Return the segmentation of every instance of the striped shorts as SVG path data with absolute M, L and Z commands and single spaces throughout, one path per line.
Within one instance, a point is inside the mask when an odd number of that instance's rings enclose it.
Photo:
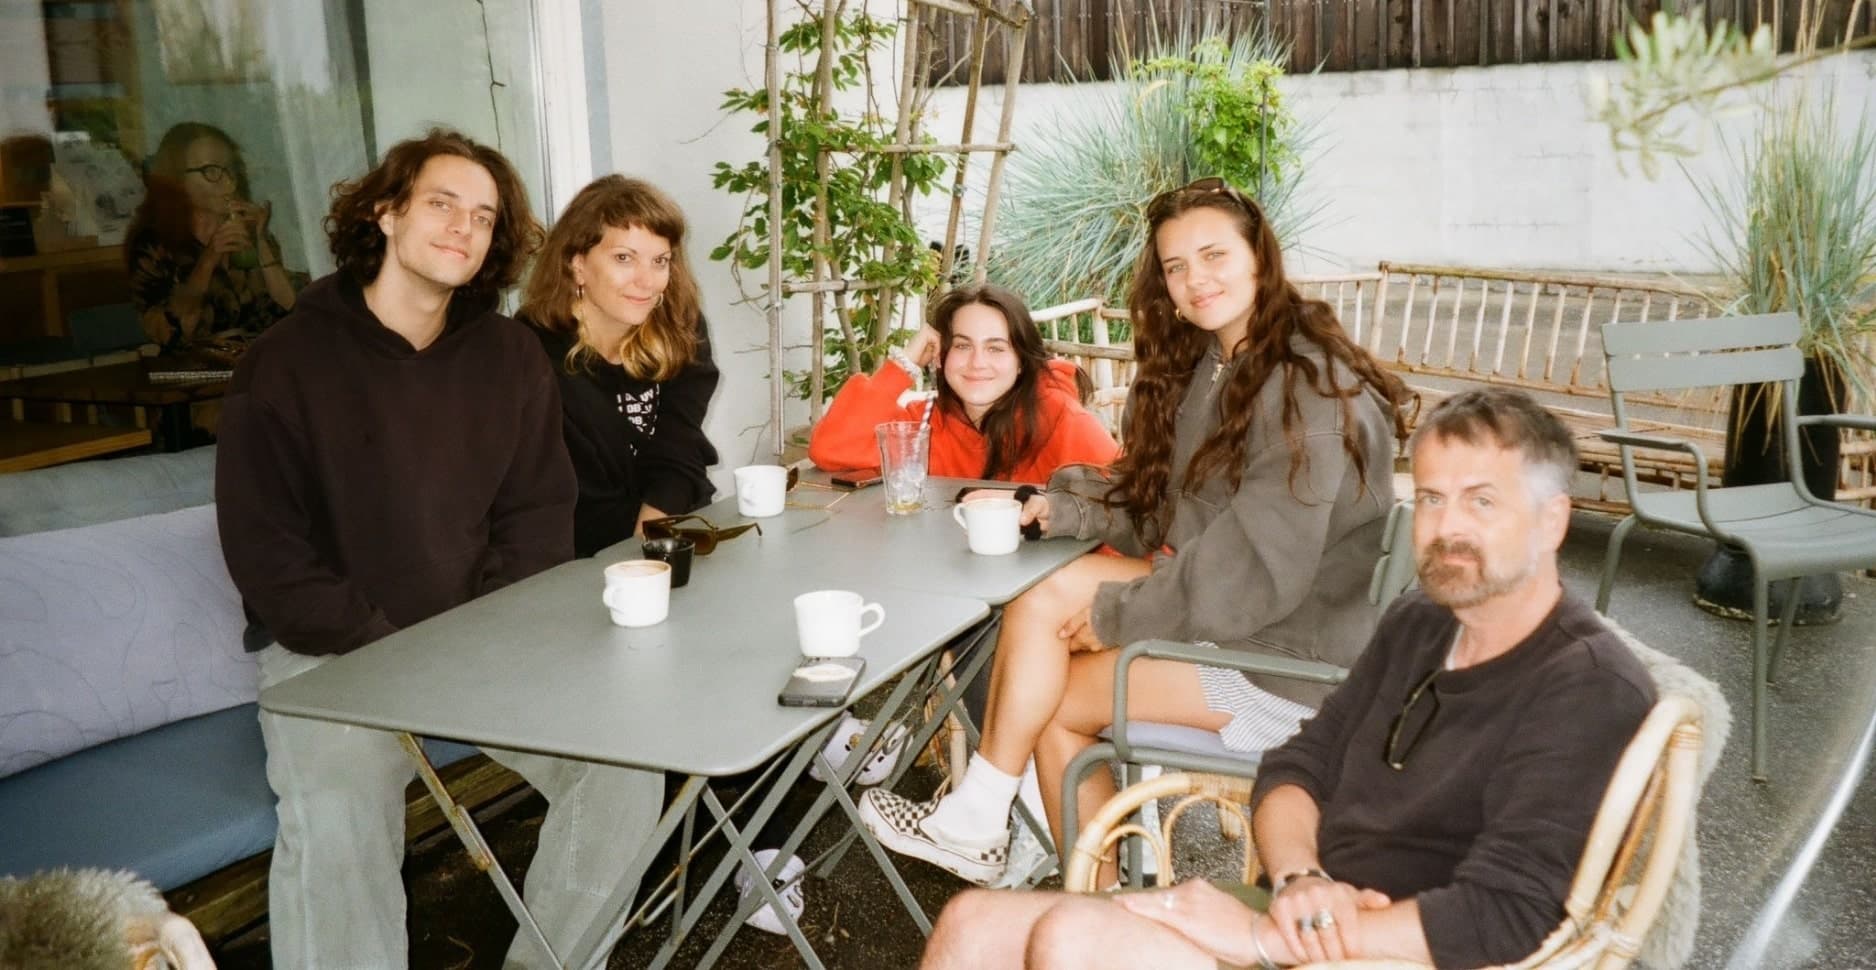
M 1207 708 L 1230 716 L 1231 720 L 1219 731 L 1223 743 L 1229 750 L 1247 752 L 1264 751 L 1278 746 L 1295 733 L 1302 721 L 1314 715 L 1314 709 L 1268 692 L 1254 685 L 1239 671 L 1200 665 L 1197 669 Z

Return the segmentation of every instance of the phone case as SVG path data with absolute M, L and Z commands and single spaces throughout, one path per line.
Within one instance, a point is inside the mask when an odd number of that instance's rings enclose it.
M 838 658 L 803 658 L 778 696 L 778 703 L 784 706 L 807 707 L 837 707 L 844 703 L 865 666 L 865 659 L 858 657 Z

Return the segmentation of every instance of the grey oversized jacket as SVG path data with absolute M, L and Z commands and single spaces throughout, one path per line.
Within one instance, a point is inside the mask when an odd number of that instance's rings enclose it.
M 1274 372 L 1256 396 L 1241 486 L 1233 494 L 1221 474 L 1194 485 L 1183 478 L 1191 457 L 1220 421 L 1217 399 L 1237 361 L 1220 369 L 1215 345 L 1198 364 L 1178 412 L 1167 497 L 1173 512 L 1165 536 L 1139 536 L 1123 512 L 1097 501 L 1106 488 L 1104 473 L 1081 465 L 1063 468 L 1050 481 L 1050 534 L 1099 539 L 1128 555 L 1143 556 L 1165 544 L 1175 552 L 1155 559 L 1151 574 L 1127 583 L 1103 583 L 1092 605 L 1093 631 L 1108 645 L 1122 645 L 1143 639 L 1213 642 L 1223 647 L 1350 666 L 1374 632 L 1379 612 L 1366 597 L 1388 509 L 1394 504 L 1392 407 L 1370 388 L 1352 400 L 1355 439 L 1365 459 L 1365 476 L 1359 476 L 1342 445 L 1342 401 L 1317 394 L 1307 381 L 1297 380 L 1299 423 L 1307 463 L 1290 482 L 1291 453 L 1282 428 L 1283 374 Z M 1330 688 L 1279 678 L 1250 676 L 1259 688 L 1314 708 Z M 1326 356 L 1314 342 L 1298 335 L 1291 347 L 1326 370 Z M 1338 364 L 1336 382 L 1347 389 L 1359 379 Z

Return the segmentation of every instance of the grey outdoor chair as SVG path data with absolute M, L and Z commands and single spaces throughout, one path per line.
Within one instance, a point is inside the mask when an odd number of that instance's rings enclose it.
M 1795 406 L 1780 407 L 1780 433 L 1791 478 L 1781 483 L 1731 487 L 1709 487 L 1706 457 L 1697 443 L 1630 430 L 1624 396 L 1741 384 L 1777 383 L 1784 402 L 1794 403 L 1805 362 L 1796 346 L 1801 324 L 1795 314 L 1604 325 L 1601 329 L 1616 428 L 1600 436 L 1619 446 L 1625 486 L 1633 512 L 1616 526 L 1609 540 L 1596 605 L 1605 615 L 1625 538 L 1636 523 L 1707 537 L 1744 552 L 1753 569 L 1752 778 L 1765 780 L 1767 692 L 1771 669 L 1789 633 L 1799 595 L 1787 595 L 1775 643 L 1767 645 L 1769 585 L 1810 575 L 1876 566 L 1876 511 L 1816 498 L 1799 475 L 1799 428 L 1810 424 L 1876 431 L 1876 417 L 1839 415 L 1797 416 Z M 1633 447 L 1684 452 L 1692 457 L 1695 490 L 1642 491 L 1638 486 Z
M 1122 649 L 1116 664 L 1114 719 L 1103 740 L 1079 753 L 1064 770 L 1062 820 L 1067 844 L 1072 845 L 1080 823 L 1078 786 L 1088 773 L 1113 761 L 1120 764 L 1120 788 L 1139 782 L 1143 765 L 1158 765 L 1168 769 L 1254 778 L 1262 752 L 1226 749 L 1217 732 L 1175 725 L 1131 720 L 1127 717 L 1128 677 L 1126 673 L 1132 663 L 1141 658 L 1168 659 L 1329 685 L 1342 683 L 1348 670 L 1326 663 L 1236 651 L 1167 640 L 1148 640 L 1131 643 Z M 1383 532 L 1381 551 L 1371 577 L 1369 600 L 1384 608 L 1411 584 L 1415 575 L 1412 535 L 1412 502 L 1402 501 L 1393 506 Z M 1137 881 L 1143 872 L 1137 857 L 1138 846 L 1129 844 L 1129 873 Z

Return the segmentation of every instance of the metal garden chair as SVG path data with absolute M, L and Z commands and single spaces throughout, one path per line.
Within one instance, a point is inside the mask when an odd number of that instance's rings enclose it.
M 1765 780 L 1767 689 L 1773 667 L 1789 633 L 1799 595 L 1786 596 L 1775 643 L 1767 646 L 1769 584 L 1815 574 L 1876 566 L 1876 511 L 1820 499 L 1809 491 L 1801 474 L 1799 427 L 1818 425 L 1876 431 L 1876 417 L 1840 415 L 1796 415 L 1797 383 L 1805 364 L 1796 344 L 1801 326 L 1795 313 L 1754 316 L 1606 325 L 1601 329 L 1616 428 L 1600 436 L 1619 446 L 1626 490 L 1633 512 L 1616 526 L 1609 541 L 1595 607 L 1606 614 L 1625 538 L 1637 523 L 1711 538 L 1746 553 L 1753 570 L 1752 778 Z M 1755 383 L 1773 384 L 1789 406 L 1779 408 L 1780 433 L 1791 478 L 1781 483 L 1731 487 L 1710 487 L 1705 456 L 1697 443 L 1629 430 L 1626 395 Z M 1696 487 L 1691 491 L 1641 491 L 1637 481 L 1633 448 L 1679 451 L 1692 456 Z
M 1089 772 L 1115 761 L 1120 765 L 1120 784 L 1123 789 L 1140 781 L 1140 768 L 1154 764 L 1170 769 L 1249 778 L 1254 777 L 1262 754 L 1226 749 L 1216 732 L 1175 725 L 1130 720 L 1127 716 L 1129 664 L 1141 658 L 1167 659 L 1325 684 L 1338 684 L 1347 677 L 1346 669 L 1325 663 L 1225 650 L 1166 640 L 1145 640 L 1123 647 L 1116 664 L 1114 718 L 1105 740 L 1089 747 L 1070 762 L 1064 772 L 1063 831 L 1071 834 L 1079 832 L 1078 785 Z M 1384 607 L 1409 585 L 1414 575 L 1411 503 L 1401 502 L 1391 510 L 1382 538 L 1382 550 L 1371 579 L 1369 600 Z M 1143 873 L 1136 844 L 1129 843 L 1129 874 L 1138 883 Z

